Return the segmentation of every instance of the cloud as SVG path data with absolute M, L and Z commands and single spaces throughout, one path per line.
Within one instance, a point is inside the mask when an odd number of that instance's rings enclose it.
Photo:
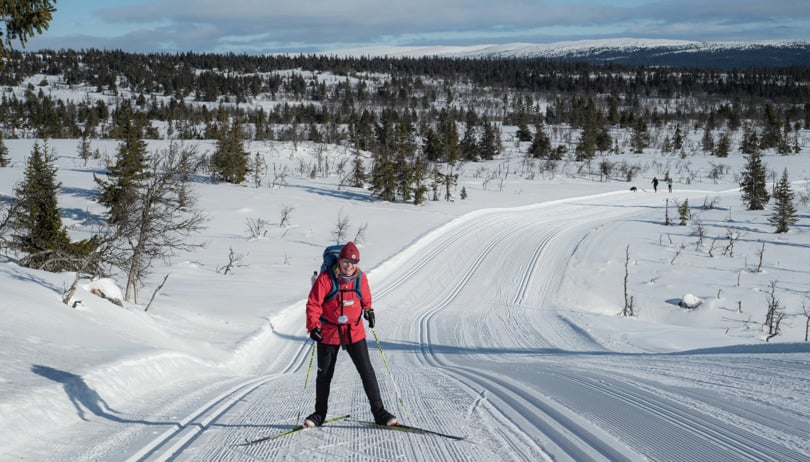
M 508 0 L 493 1 L 449 0 L 438 2 L 434 0 L 388 1 L 362 0 L 339 1 L 333 0 L 293 1 L 267 0 L 163 0 L 146 2 L 135 6 L 95 6 L 93 14 L 106 24 L 119 24 L 122 32 L 117 36 L 101 35 L 94 41 L 105 46 L 118 42 L 124 49 L 136 51 L 233 51 L 260 52 L 299 48 L 303 51 L 375 44 L 400 45 L 458 45 L 523 41 L 536 42 L 612 37 L 676 38 L 694 40 L 740 40 L 753 39 L 810 39 L 810 3 L 792 0 L 752 1 L 726 0 L 648 1 L 606 0 L 552 1 Z M 85 33 L 60 42 L 86 43 L 89 35 Z

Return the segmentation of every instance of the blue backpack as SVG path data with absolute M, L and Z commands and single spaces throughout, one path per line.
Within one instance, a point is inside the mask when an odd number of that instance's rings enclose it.
M 329 301 L 333 299 L 337 296 L 339 289 L 339 284 L 335 275 L 332 269 L 338 261 L 339 255 L 343 247 L 341 244 L 327 246 L 323 252 L 322 264 L 320 269 L 320 273 L 327 271 L 330 276 L 332 287 L 323 301 Z M 354 278 L 353 285 L 353 290 L 356 292 L 358 299 L 362 299 L 362 291 L 360 274 L 359 271 L 357 277 Z

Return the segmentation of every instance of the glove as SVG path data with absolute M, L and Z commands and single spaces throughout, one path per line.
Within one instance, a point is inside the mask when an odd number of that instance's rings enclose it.
M 322 333 L 322 329 L 319 327 L 315 327 L 317 328 L 312 329 L 309 333 L 310 338 L 316 342 L 320 342 L 323 340 Z
M 368 322 L 368 326 L 373 329 L 375 326 L 375 314 L 373 309 L 367 309 L 369 310 L 365 310 L 363 315 L 364 317 Z

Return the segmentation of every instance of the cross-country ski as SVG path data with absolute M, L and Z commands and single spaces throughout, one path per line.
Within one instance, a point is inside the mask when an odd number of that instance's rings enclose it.
M 289 436 L 302 431 L 318 428 L 321 427 L 308 427 L 300 424 L 295 426 L 291 429 L 281 433 L 273 434 L 253 439 L 245 438 L 245 444 L 250 445 L 281 438 Z M 347 414 L 327 419 L 321 426 L 330 424 L 347 419 L 351 416 Z

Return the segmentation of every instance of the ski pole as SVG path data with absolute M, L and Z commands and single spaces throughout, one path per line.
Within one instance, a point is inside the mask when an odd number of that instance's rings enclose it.
M 317 345 L 315 341 L 313 341 L 310 348 L 311 351 L 304 385 L 304 390 L 306 390 L 311 369 L 315 355 L 316 349 L 316 345 Z M 300 421 L 300 419 L 302 412 L 300 408 L 296 419 L 296 423 Z
M 306 390 L 312 366 L 316 351 L 316 346 L 317 344 L 314 340 L 311 345 L 311 352 L 308 366 L 304 385 L 304 389 Z
M 375 330 L 374 328 L 370 328 L 373 334 L 378 348 L 392 384 L 394 388 L 397 398 L 399 405 L 400 410 L 405 417 L 408 414 L 405 408 L 402 400 L 401 395 L 395 382 L 389 365 Z

